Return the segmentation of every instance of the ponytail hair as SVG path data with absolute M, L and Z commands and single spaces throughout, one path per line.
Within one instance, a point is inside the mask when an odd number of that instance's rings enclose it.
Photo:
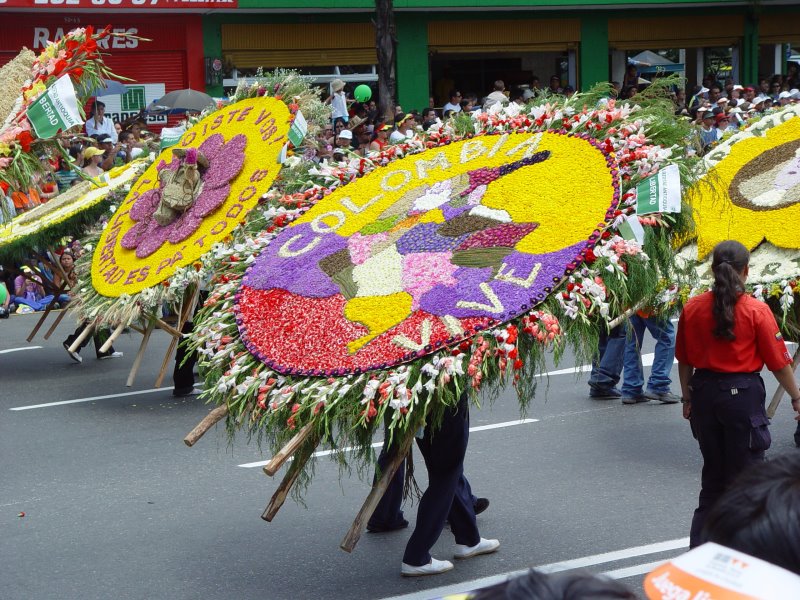
M 749 263 L 749 251 L 740 243 L 733 240 L 727 240 L 716 245 L 713 252 L 712 270 L 714 277 L 714 285 L 713 289 L 714 301 L 712 312 L 715 322 L 713 333 L 714 337 L 726 340 L 734 340 L 735 306 L 740 296 L 745 291 L 741 275 Z

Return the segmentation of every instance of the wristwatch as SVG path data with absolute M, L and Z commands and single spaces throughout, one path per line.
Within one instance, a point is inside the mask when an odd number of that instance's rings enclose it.
M 691 402 L 691 398 L 687 398 L 681 397 L 681 403 L 686 404 L 684 403 L 689 403 Z

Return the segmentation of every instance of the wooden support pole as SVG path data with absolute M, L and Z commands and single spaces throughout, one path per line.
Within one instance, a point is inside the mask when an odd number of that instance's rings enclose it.
M 161 329 L 167 332 L 172 336 L 180 339 L 181 335 L 181 332 L 162 320 L 163 319 L 155 319 L 155 321 Z
M 207 431 L 228 414 L 228 409 L 227 405 L 221 405 L 209 412 L 209 414 L 200 421 L 196 427 L 187 434 L 183 441 L 187 446 L 192 447 Z
M 45 308 L 44 312 L 26 339 L 29 343 L 33 340 L 53 309 L 53 305 L 57 302 L 60 295 L 68 289 L 68 279 L 59 261 L 51 262 L 48 257 L 43 257 L 37 253 L 37 256 L 42 263 L 46 263 L 55 271 L 57 270 L 62 279 L 62 284 L 55 291 L 53 300 Z M 34 272 L 41 281 L 40 285 L 44 288 L 44 283 L 48 281 L 43 272 L 37 268 Z M 36 282 L 36 278 L 28 277 L 23 273 L 30 280 Z M 55 253 L 50 250 L 50 255 L 55 256 Z M 45 338 L 49 337 L 49 333 Z M 50 287 L 48 282 L 48 288 Z
M 69 306 L 61 311 L 54 322 L 45 334 L 44 339 L 48 340 L 63 319 L 69 310 Z
M 166 374 L 172 354 L 183 336 L 181 332 L 185 323 L 189 320 L 189 316 L 193 314 L 199 295 L 199 288 L 194 288 L 191 296 L 185 296 L 181 312 L 176 329 L 171 329 L 170 333 L 172 337 L 155 383 L 154 387 L 159 388 L 161 385 Z
M 785 393 L 784 389 L 780 384 L 776 390 L 770 403 L 767 410 L 767 416 L 771 419 L 774 415 Z M 800 364 L 800 345 L 795 352 L 793 357 L 792 368 L 793 372 L 795 372 Z
M 92 321 L 92 322 L 88 324 L 68 349 L 69 352 L 76 352 L 80 347 L 84 340 L 85 340 L 91 335 L 94 330 L 96 326 L 96 321 Z
M 348 553 L 353 551 L 359 540 L 368 522 L 400 465 L 405 460 L 414 439 L 415 430 L 409 432 L 407 438 L 401 443 L 398 451 L 388 463 L 379 480 L 375 482 L 370 492 L 347 533 L 340 544 L 340 548 Z
M 312 456 L 320 438 L 316 438 L 306 449 L 302 454 L 297 457 L 292 466 L 286 474 L 278 488 L 271 498 L 261 517 L 266 521 L 271 522 L 284 503 L 292 487 L 299 477 L 305 465 Z
M 144 356 L 149 340 L 151 334 L 155 326 L 155 321 L 151 319 L 143 333 L 143 337 L 138 351 L 126 382 L 127 388 L 132 386 Z
M 112 347 L 113 343 L 121 334 L 125 327 L 124 323 L 120 323 L 114 330 L 104 344 L 100 347 L 99 352 L 102 353 L 106 352 Z
M 55 300 L 49 303 L 45 308 L 45 310 L 38 320 L 36 324 L 26 339 L 29 344 L 35 337 L 47 318 L 52 309 L 52 306 Z
M 313 430 L 313 422 L 306 425 L 294 436 L 291 439 L 263 468 L 264 473 L 273 477 L 283 464 L 301 447 L 303 443 Z

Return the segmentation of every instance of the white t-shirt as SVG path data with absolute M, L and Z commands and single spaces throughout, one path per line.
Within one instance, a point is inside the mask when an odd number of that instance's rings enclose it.
M 109 117 L 104 117 L 100 125 L 97 125 L 95 118 L 93 117 L 86 121 L 85 126 L 87 136 L 107 134 L 111 137 L 112 142 L 116 144 L 118 137 L 114 124 Z
M 338 92 L 333 94 L 331 101 L 332 113 L 332 119 L 343 118 L 346 122 L 349 120 L 346 101 L 346 97 L 344 92 Z
M 460 104 L 453 104 L 448 102 L 448 103 L 443 106 L 443 114 L 447 112 L 448 111 L 452 111 L 456 113 L 461 112 L 461 108 Z

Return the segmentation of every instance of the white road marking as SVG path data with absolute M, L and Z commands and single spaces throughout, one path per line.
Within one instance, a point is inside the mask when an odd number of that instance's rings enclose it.
M 502 428 L 531 423 L 538 422 L 540 419 L 523 419 L 521 420 L 511 421 L 473 427 L 469 430 L 471 433 L 495 429 Z M 270 459 L 265 460 L 237 465 L 243 468 L 252 468 L 261 467 L 267 464 Z M 333 454 L 336 450 L 324 450 L 313 453 L 313 457 L 321 457 Z M 372 448 L 382 447 L 383 441 L 371 444 Z M 342 449 L 343 452 L 353 451 L 354 447 L 347 447 Z
M 9 408 L 12 411 L 19 411 L 57 406 L 72 404 L 89 402 L 114 398 L 138 395 L 161 392 L 170 392 L 172 388 L 167 387 L 165 388 L 156 388 L 116 394 L 112 394 L 62 401 Z
M 43 347 L 41 346 L 25 346 L 27 347 L 13 348 L 4 350 L 0 350 L 0 354 L 10 353 L 14 352 L 30 350 L 36 349 L 40 349 Z
M 656 561 L 619 569 L 604 572 L 602 574 L 613 579 L 623 579 L 640 575 L 650 572 L 664 564 L 666 561 Z
M 688 549 L 689 539 L 687 537 L 588 556 L 570 560 L 532 567 L 541 572 L 550 573 L 566 571 L 609 563 L 621 560 L 670 551 Z M 516 577 L 527 573 L 528 569 L 523 569 L 442 587 L 428 589 L 400 596 L 387 597 L 383 600 L 428 600 L 454 594 L 464 593 L 503 582 L 510 578 Z M 663 560 L 631 567 L 608 571 L 603 574 L 619 579 L 637 575 L 648 572 L 664 562 Z
M 581 366 L 568 368 L 549 372 L 544 374 L 538 375 L 538 377 L 547 376 L 565 375 L 570 374 L 574 375 L 585 372 L 590 372 L 592 368 L 591 364 Z M 645 367 L 649 367 L 653 365 L 654 359 L 654 353 L 645 353 L 641 355 L 642 361 L 642 365 Z M 673 364 L 677 364 L 677 359 L 674 359 Z

